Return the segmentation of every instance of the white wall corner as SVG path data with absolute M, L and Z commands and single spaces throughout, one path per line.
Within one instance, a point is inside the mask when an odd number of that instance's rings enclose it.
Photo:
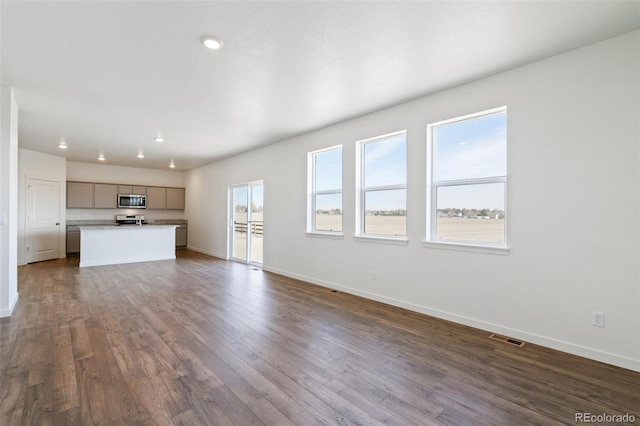
M 9 304 L 8 308 L 2 309 L 0 309 L 0 318 L 10 317 L 11 316 L 19 298 L 19 294 L 17 293 L 16 293 L 14 298 L 13 299 Z

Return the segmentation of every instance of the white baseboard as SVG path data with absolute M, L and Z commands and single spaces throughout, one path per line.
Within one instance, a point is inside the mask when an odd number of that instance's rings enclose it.
M 16 295 L 13 301 L 11 302 L 9 307 L 5 309 L 0 310 L 0 318 L 10 317 L 11 316 L 19 298 L 19 294 L 16 294 Z
M 225 260 L 228 260 L 226 254 L 221 254 L 202 249 L 190 246 L 187 246 L 187 249 L 190 250 L 203 254 L 218 258 Z
M 343 286 L 333 283 L 263 265 L 263 270 L 340 291 L 431 316 L 493 333 L 497 333 L 542 346 L 601 362 L 635 371 L 640 373 L 640 360 L 630 358 L 571 343 L 521 330 L 468 317 L 411 303 L 370 292 Z
M 101 260 L 97 261 L 82 261 L 82 256 L 80 260 L 79 267 L 103 266 L 107 265 L 122 264 L 137 263 L 154 261 L 165 260 L 175 260 L 177 256 L 173 255 L 174 256 L 167 256 L 159 258 L 154 256 L 150 257 L 140 257 L 134 260 L 127 258 L 119 258 L 109 259 L 105 261 Z

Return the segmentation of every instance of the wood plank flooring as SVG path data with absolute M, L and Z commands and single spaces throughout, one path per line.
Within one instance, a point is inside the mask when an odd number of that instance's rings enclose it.
M 177 260 L 78 269 L 77 257 L 19 267 L 19 302 L 12 317 L 0 320 L 0 425 L 113 425 L 136 424 L 161 425 L 436 425 L 536 425 L 574 424 L 576 412 L 599 414 L 633 414 L 640 425 L 640 374 L 529 344 L 520 349 L 488 338 L 488 333 L 258 270 L 183 250 Z

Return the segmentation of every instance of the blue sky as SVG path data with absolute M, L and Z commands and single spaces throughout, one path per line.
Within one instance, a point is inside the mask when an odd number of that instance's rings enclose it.
M 233 188 L 233 204 L 234 208 L 239 205 L 247 206 L 248 200 L 248 191 L 247 186 L 242 186 L 240 187 Z M 252 202 L 257 206 L 263 206 L 263 201 L 264 185 L 251 185 L 252 195 Z
M 330 190 L 342 188 L 342 148 L 338 148 L 315 154 L 316 164 L 316 191 Z
M 506 175 L 506 112 L 443 126 L 435 129 L 436 181 L 502 176 Z
M 494 177 L 506 175 L 507 123 L 507 116 L 506 112 L 496 114 L 438 127 L 434 131 L 434 152 L 436 160 L 435 178 L 439 181 Z M 477 208 L 504 209 L 504 184 L 482 184 L 440 188 L 437 195 L 437 208 Z
M 406 184 L 406 148 L 405 135 L 401 134 L 381 141 L 366 143 L 364 147 L 364 186 L 368 187 L 385 185 Z
M 434 151 L 436 167 L 436 179 L 441 181 L 506 176 L 507 122 L 507 113 L 503 112 L 491 115 L 437 127 L 434 131 Z M 386 185 L 406 184 L 407 151 L 404 133 L 380 141 L 365 143 L 364 148 L 364 166 L 365 186 L 370 187 Z M 504 209 L 504 184 L 483 184 L 441 188 L 437 195 L 438 208 L 477 208 Z M 342 149 L 335 149 L 316 154 L 316 191 L 340 189 L 342 185 Z M 400 190 L 368 192 L 366 209 L 371 210 L 391 210 L 406 207 L 406 190 Z M 339 208 L 342 199 L 341 195 L 324 195 L 316 199 L 318 208 Z

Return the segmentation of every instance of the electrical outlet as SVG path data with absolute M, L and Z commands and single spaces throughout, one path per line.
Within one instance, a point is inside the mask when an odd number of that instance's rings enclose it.
M 604 313 L 600 312 L 593 311 L 592 314 L 592 325 L 596 327 L 604 327 L 604 322 L 605 318 L 604 317 Z
M 373 271 L 372 273 L 372 277 L 373 281 L 378 281 L 378 273 L 377 271 Z

